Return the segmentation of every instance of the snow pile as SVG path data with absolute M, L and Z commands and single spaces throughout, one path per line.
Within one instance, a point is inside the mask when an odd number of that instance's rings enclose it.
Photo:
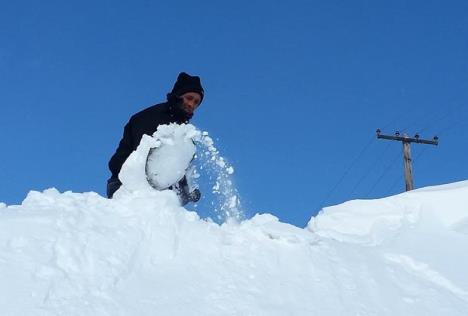
M 181 207 L 175 193 L 169 190 L 157 191 L 143 185 L 146 180 L 135 165 L 144 161 L 137 152 L 151 148 L 142 144 L 121 175 L 125 186 L 111 201 L 94 193 L 59 192 L 55 189 L 29 193 L 21 205 L 11 207 L 0 202 L 0 315 L 468 315 L 468 253 L 468 181 L 442 186 L 427 188 L 379 200 L 352 201 L 325 209 L 303 229 L 280 222 L 273 215 L 265 214 L 243 221 L 229 221 L 219 225 Z
M 337 206 L 326 208 L 316 218 L 312 218 L 307 227 L 323 237 L 327 237 L 342 241 L 376 245 L 380 244 L 394 234 L 399 234 L 407 228 L 413 228 L 423 225 L 424 231 L 429 227 L 438 227 L 442 230 L 468 233 L 468 198 L 462 196 L 468 192 L 466 182 L 461 182 L 452 184 L 424 188 L 383 199 L 366 201 L 360 200 L 350 201 Z
M 0 205 L 0 310 L 2 315 L 312 315 L 468 315 L 468 275 L 465 270 L 468 263 L 468 214 L 464 209 L 468 203 L 468 181 L 449 186 L 434 187 L 375 201 L 354 201 L 325 209 L 304 230 L 282 222 L 267 213 L 239 223 L 232 222 L 221 225 L 199 219 L 198 215 L 181 207 L 173 191 L 133 192 L 114 200 L 108 200 L 94 193 L 61 193 L 54 189 L 30 193 L 20 206 Z

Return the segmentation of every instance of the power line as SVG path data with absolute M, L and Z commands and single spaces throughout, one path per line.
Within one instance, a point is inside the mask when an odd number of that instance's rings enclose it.
M 391 194 L 395 188 L 399 181 L 401 181 L 401 178 L 399 174 L 392 183 L 389 190 L 387 190 L 385 194 L 386 196 Z
M 371 188 L 367 193 L 366 196 L 369 197 L 370 195 L 388 172 L 389 171 L 391 166 L 394 165 L 400 155 L 398 152 L 398 154 L 394 156 L 386 166 L 383 172 Z
M 327 193 L 325 197 L 321 202 L 321 206 L 325 204 L 332 195 L 337 188 L 342 182 L 344 179 L 359 160 L 364 153 L 370 146 L 375 140 L 375 138 L 371 137 L 367 143 L 361 150 L 360 152 L 348 167 L 335 184 Z
M 419 132 L 421 133 L 431 127 L 437 124 L 434 123 L 438 123 L 444 120 L 454 113 L 458 112 L 459 109 L 463 107 L 463 106 L 461 103 L 453 108 L 451 108 L 447 110 L 446 108 L 442 108 L 438 113 L 442 115 L 437 115 L 435 119 L 426 124 Z
M 367 168 L 367 172 L 366 172 L 361 176 L 357 182 L 353 187 L 350 194 L 352 196 L 355 192 L 355 191 L 359 186 L 375 168 L 377 165 L 378 167 L 378 162 L 382 160 L 382 158 L 386 153 L 390 147 L 391 144 L 389 142 L 383 151 L 382 151 L 380 155 L 377 156 L 373 163 L 372 163 L 370 168 Z
M 460 119 L 454 123 L 440 130 L 437 134 L 439 135 L 444 134 L 442 135 L 446 135 L 447 132 L 453 129 L 459 125 L 463 122 L 466 124 L 467 122 L 465 118 L 462 118 Z

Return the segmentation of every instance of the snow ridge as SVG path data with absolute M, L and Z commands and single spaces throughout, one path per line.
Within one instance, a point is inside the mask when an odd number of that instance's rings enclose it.
M 2 315 L 152 315 L 156 314 L 193 315 L 414 315 L 466 315 L 468 311 L 468 278 L 464 268 L 468 265 L 466 224 L 468 219 L 464 209 L 468 202 L 468 182 L 462 182 L 457 189 L 423 190 L 379 200 L 357 201 L 325 209 L 303 229 L 281 222 L 274 216 L 265 213 L 239 223 L 231 222 L 220 225 L 200 219 L 197 214 L 180 207 L 177 197 L 172 191 L 134 192 L 109 201 L 95 193 L 61 193 L 54 189 L 29 193 L 22 205 L 1 207 L 0 212 L 0 308 Z M 353 213 L 359 220 L 347 222 Z M 387 228 L 381 223 L 391 223 Z

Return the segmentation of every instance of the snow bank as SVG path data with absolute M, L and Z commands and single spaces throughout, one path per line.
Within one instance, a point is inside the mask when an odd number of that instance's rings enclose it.
M 444 230 L 464 231 L 467 227 L 468 211 L 468 181 L 451 184 L 424 188 L 382 199 L 370 200 L 355 200 L 346 202 L 340 205 L 324 208 L 316 218 L 312 218 L 308 225 L 308 229 L 323 237 L 327 237 L 342 241 L 374 244 L 379 244 L 388 239 L 389 235 L 400 233 L 402 229 L 409 228 L 419 225 L 423 222 L 426 227 L 442 225 Z
M 199 219 L 198 215 L 181 207 L 173 191 L 135 191 L 114 200 L 108 200 L 94 193 L 61 193 L 54 189 L 30 193 L 20 206 L 0 205 L 0 315 L 305 315 L 466 315 L 468 311 L 468 275 L 464 269 L 468 264 L 468 213 L 464 210 L 468 204 L 468 181 L 454 185 L 428 188 L 384 199 L 369 201 L 353 201 L 325 209 L 303 229 L 279 222 L 274 216 L 266 214 L 239 223 L 217 224 Z

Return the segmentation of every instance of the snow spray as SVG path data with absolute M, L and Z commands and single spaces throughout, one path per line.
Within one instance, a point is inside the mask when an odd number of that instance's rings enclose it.
M 233 178 L 234 168 L 223 158 L 215 147 L 212 138 L 208 136 L 208 132 L 202 132 L 198 137 L 194 138 L 195 142 L 199 145 L 195 158 L 197 162 L 199 170 L 195 164 L 189 172 L 188 180 L 191 182 L 200 177 L 199 171 L 205 173 L 208 177 L 215 200 L 210 201 L 218 220 L 222 222 L 231 220 L 242 221 L 245 217 L 241 207 L 239 194 L 233 182 Z

